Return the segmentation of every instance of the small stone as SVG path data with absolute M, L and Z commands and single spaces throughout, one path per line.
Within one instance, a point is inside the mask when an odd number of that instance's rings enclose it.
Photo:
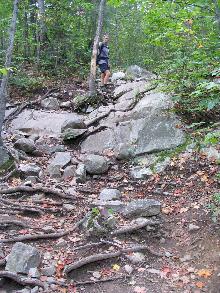
M 16 148 L 25 152 L 26 153 L 30 153 L 30 154 L 34 152 L 36 149 L 36 147 L 33 140 L 25 138 L 20 138 L 22 139 L 18 139 L 14 144 L 15 148 Z
M 106 188 L 102 190 L 99 196 L 99 200 L 103 201 L 116 200 L 117 200 L 121 198 L 121 194 L 119 190 L 118 189 L 114 189 Z
M 57 285 L 55 284 L 51 284 L 50 287 L 53 291 L 54 292 L 56 292 L 57 288 Z
M 109 167 L 107 159 L 105 157 L 97 155 L 88 155 L 86 158 L 84 163 L 85 165 L 86 170 L 89 174 L 96 175 L 102 174 L 107 172 Z
M 55 265 L 50 265 L 52 266 L 45 267 L 41 269 L 41 273 L 46 276 L 50 277 L 54 275 L 56 273 L 56 269 Z
M 139 252 L 136 252 L 131 255 L 128 255 L 127 258 L 132 262 L 130 263 L 137 264 L 145 261 L 145 256 L 144 254 Z
M 19 165 L 19 169 L 20 173 L 24 176 L 34 176 L 39 177 L 41 172 L 42 172 L 41 168 L 34 163 L 31 163 L 27 164 L 21 164 Z
M 67 211 L 71 211 L 75 209 L 75 206 L 74 206 L 70 204 L 63 204 L 63 208 L 67 210 Z
M 147 273 L 148 272 L 152 274 L 155 274 L 160 275 L 160 270 L 154 269 L 155 268 L 151 268 L 147 269 Z
M 45 226 L 41 229 L 46 233 L 51 233 L 55 232 L 54 228 L 51 226 Z
M 45 251 L 44 256 L 43 258 L 46 260 L 48 260 L 52 259 L 52 256 L 50 252 L 46 252 Z
M 57 98 L 49 97 L 44 99 L 41 102 L 41 104 L 42 108 L 50 110 L 58 110 L 59 108 L 59 102 Z
M 92 274 L 94 278 L 99 279 L 101 278 L 101 274 L 98 272 L 93 272 Z
M 65 108 L 70 108 L 72 104 L 71 101 L 65 101 L 67 102 L 62 102 L 60 105 L 60 107 Z
M 63 239 L 59 239 L 57 243 L 55 244 L 55 248 L 63 248 L 67 247 L 68 243 L 67 241 Z
M 193 258 L 189 255 L 186 255 L 182 258 L 180 258 L 181 263 L 182 262 L 186 262 L 191 260 Z
M 28 275 L 33 278 L 39 278 L 40 277 L 40 273 L 37 268 L 30 268 Z
M 76 170 L 76 183 L 84 183 L 86 180 L 86 169 L 84 164 L 79 164 L 77 169 Z
M 36 184 L 39 180 L 37 176 L 28 176 L 25 180 L 25 182 L 23 183 L 30 182 L 32 183 L 30 184 Z
M 39 201 L 43 199 L 44 199 L 44 194 L 35 194 L 32 196 L 32 200 L 35 201 Z
M 49 284 L 53 284 L 55 282 L 55 278 L 51 277 L 49 277 L 48 276 L 47 281 Z
M 131 274 L 133 272 L 134 268 L 133 267 L 129 265 L 125 265 L 124 268 L 125 271 L 129 274 Z
M 160 241 L 161 244 L 164 244 L 166 242 L 165 238 L 161 238 Z
M 189 227 L 188 227 L 190 232 L 196 231 L 200 229 L 200 227 L 191 223 L 190 225 L 189 223 Z

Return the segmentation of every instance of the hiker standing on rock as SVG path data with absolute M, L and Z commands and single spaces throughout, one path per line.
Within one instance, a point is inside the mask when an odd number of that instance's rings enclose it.
M 109 56 L 109 49 L 108 47 L 109 37 L 106 33 L 103 37 L 103 41 L 100 43 L 99 44 L 97 59 L 97 65 L 98 65 L 101 72 L 101 87 L 104 88 L 105 88 L 108 83 L 110 76 Z

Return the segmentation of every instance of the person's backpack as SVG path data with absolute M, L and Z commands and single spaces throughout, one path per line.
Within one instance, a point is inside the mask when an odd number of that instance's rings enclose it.
M 104 46 L 104 45 L 105 44 L 101 43 L 98 48 L 98 52 L 96 62 L 97 66 L 98 64 L 98 63 L 101 59 L 101 53 Z

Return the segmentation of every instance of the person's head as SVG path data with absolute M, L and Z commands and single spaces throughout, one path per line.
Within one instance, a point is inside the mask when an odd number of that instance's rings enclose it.
M 109 41 L 109 35 L 108 34 L 104 34 L 103 37 L 103 43 L 107 44 Z

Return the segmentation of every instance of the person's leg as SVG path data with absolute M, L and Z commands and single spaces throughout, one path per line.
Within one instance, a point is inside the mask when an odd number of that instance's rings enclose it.
M 104 86 L 105 73 L 101 73 L 101 86 Z
M 104 81 L 105 86 L 108 82 L 111 74 L 109 70 L 106 70 L 105 72 Z

